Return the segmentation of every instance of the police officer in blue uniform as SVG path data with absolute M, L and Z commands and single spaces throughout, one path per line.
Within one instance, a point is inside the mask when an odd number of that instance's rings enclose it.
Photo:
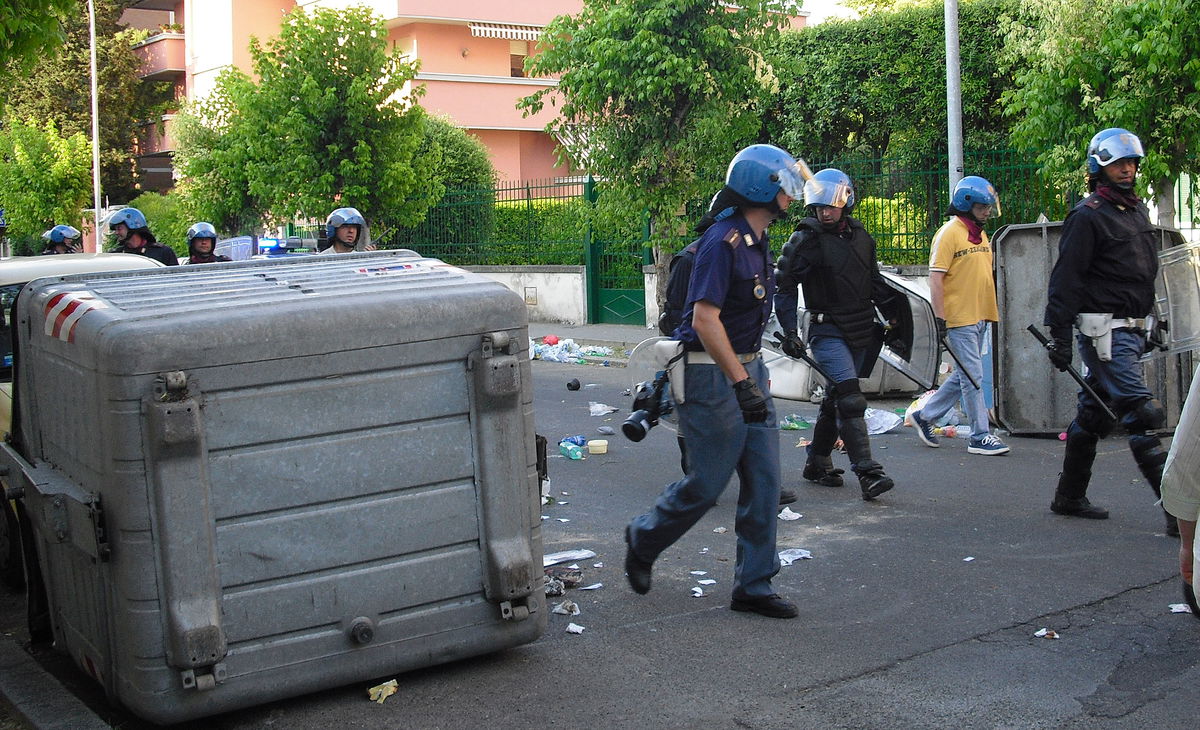
M 633 591 L 644 594 L 650 589 L 652 562 L 700 519 L 714 504 L 736 470 L 741 483 L 736 515 L 737 553 L 731 608 L 777 618 L 797 617 L 797 605 L 775 594 L 770 581 L 780 569 L 776 549 L 776 514 L 779 497 L 779 439 L 774 407 L 767 388 L 768 372 L 758 352 L 774 294 L 774 272 L 765 229 L 800 193 L 803 182 L 800 165 L 791 155 L 773 145 L 754 145 L 741 150 L 729 164 L 724 188 L 713 205 L 716 221 L 703 233 L 696 255 L 684 319 L 674 336 L 682 342 L 684 353 L 684 400 L 678 405 L 679 427 L 688 444 L 687 474 L 666 487 L 650 511 L 633 519 L 626 528 L 625 570 Z
M 1111 128 L 1095 134 L 1086 152 L 1090 195 L 1073 208 L 1064 221 L 1057 260 L 1052 271 L 1044 320 L 1052 339 L 1048 352 L 1052 365 L 1063 371 L 1072 361 L 1071 327 L 1078 324 L 1090 334 L 1079 333 L 1075 342 L 1088 373 L 1088 382 L 1117 416 L 1141 473 L 1158 495 L 1166 453 L 1157 432 L 1167 423 L 1163 407 L 1146 386 L 1140 358 L 1147 350 L 1146 316 L 1151 313 L 1155 299 L 1154 285 L 1158 270 L 1157 237 L 1146 207 L 1134 191 L 1136 176 L 1144 151 L 1139 138 L 1125 129 Z M 1085 390 L 1080 390 L 1076 417 L 1068 427 L 1063 465 L 1051 508 L 1056 514 L 1092 519 L 1106 519 L 1109 513 L 1086 498 L 1098 441 L 1118 425 Z M 1165 519 L 1168 534 L 1179 535 L 1176 521 L 1168 514 Z
M 877 267 L 875 242 L 859 221 L 849 216 L 856 199 L 850 178 L 840 170 L 831 168 L 818 172 L 804 184 L 804 199 L 810 215 L 802 220 L 783 249 L 777 269 L 776 316 L 784 332 L 776 334 L 783 352 L 793 358 L 803 358 L 806 347 L 799 334 L 797 315 L 797 286 L 803 286 L 806 309 L 812 319 L 808 330 L 813 357 L 832 381 L 821 406 L 803 473 L 805 479 L 829 487 L 843 486 L 842 470 L 834 467 L 831 454 L 840 431 L 864 500 L 871 501 L 895 485 L 879 463 L 873 460 L 864 415 L 868 404 L 860 389 L 859 377 L 869 377 L 882 345 L 882 329 L 875 315 L 876 307 L 888 308 L 893 298 Z

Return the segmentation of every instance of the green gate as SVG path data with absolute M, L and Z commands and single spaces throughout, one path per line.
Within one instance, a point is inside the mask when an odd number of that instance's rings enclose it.
M 642 239 L 614 240 L 598 240 L 589 227 L 585 249 L 585 273 L 587 305 L 587 318 L 590 323 L 644 325 L 646 320 L 643 266 L 646 262 L 647 251 L 644 234 Z M 584 192 L 585 199 L 592 202 L 596 200 L 596 185 L 589 175 Z

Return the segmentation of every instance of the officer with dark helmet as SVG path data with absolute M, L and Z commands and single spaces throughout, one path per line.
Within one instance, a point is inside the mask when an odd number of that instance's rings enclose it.
M 204 222 L 198 222 L 191 226 L 186 234 L 189 254 L 187 264 L 199 264 L 232 261 L 228 256 L 215 254 L 215 247 L 217 240 L 217 234 L 214 227 L 210 223 Z
M 155 259 L 169 266 L 179 265 L 177 256 L 171 248 L 159 243 L 149 229 L 145 215 L 137 208 L 128 207 L 117 211 L 109 220 L 109 229 L 116 237 L 118 245 L 113 252 L 141 255 Z
M 69 225 L 59 224 L 43 233 L 42 237 L 47 243 L 41 255 L 50 255 L 76 253 L 80 251 L 79 242 L 81 235 L 79 230 Z
M 326 223 L 326 238 L 330 241 L 330 245 L 319 253 L 324 254 L 348 253 L 357 250 L 375 250 L 374 246 L 363 240 L 366 223 L 365 219 L 359 211 L 352 207 L 343 207 L 335 210 L 328 216 Z
M 895 483 L 872 457 L 864 415 L 868 404 L 860 389 L 859 378 L 869 376 L 882 345 L 882 332 L 875 313 L 877 305 L 886 308 L 894 298 L 878 270 L 875 241 L 859 221 L 850 215 L 856 200 L 850 177 L 840 170 L 829 168 L 818 172 L 804 184 L 804 199 L 809 215 L 801 221 L 783 249 L 776 271 L 778 289 L 775 298 L 775 313 L 783 331 L 775 334 L 784 353 L 794 358 L 804 357 L 806 346 L 800 336 L 797 318 L 797 286 L 803 286 L 805 306 L 811 318 L 808 333 L 813 357 L 832 381 L 821 406 L 803 473 L 805 479 L 825 486 L 841 487 L 843 470 L 834 467 L 831 454 L 840 431 L 864 500 L 872 500 L 892 488 Z
M 693 526 L 714 504 L 736 471 L 741 484 L 736 513 L 737 555 L 730 609 L 777 618 L 797 617 L 797 605 L 777 595 L 770 584 L 780 565 L 776 550 L 776 527 L 779 496 L 779 437 L 772 399 L 767 391 L 768 372 L 759 353 L 761 337 L 769 317 L 774 289 L 774 269 L 765 229 L 802 191 L 801 163 L 779 147 L 759 144 L 742 149 L 729 164 L 724 188 L 712 205 L 714 221 L 701 236 L 689 285 L 684 317 L 674 336 L 681 344 L 683 365 L 672 370 L 672 386 L 678 386 L 676 371 L 682 371 L 682 399 L 676 390 L 679 428 L 688 444 L 687 474 L 666 487 L 651 510 L 627 524 L 625 569 L 631 588 L 640 595 L 649 591 L 653 561 Z
M 1158 267 L 1157 238 L 1146 207 L 1133 188 L 1144 149 L 1138 137 L 1123 128 L 1109 128 L 1094 135 L 1087 150 L 1089 196 L 1075 206 L 1064 221 L 1057 260 L 1051 274 L 1044 323 L 1050 330 L 1049 359 L 1061 371 L 1072 363 L 1072 327 L 1080 330 L 1075 340 L 1091 386 L 1117 416 L 1141 472 L 1157 495 L 1167 454 L 1156 431 L 1167 423 L 1163 407 L 1146 386 L 1140 358 L 1147 350 L 1146 316 L 1152 312 Z M 1085 390 L 1080 390 L 1076 417 L 1068 427 L 1062 470 L 1050 509 L 1057 514 L 1092 519 L 1106 519 L 1108 511 L 1088 501 L 1086 494 L 1098 442 L 1118 425 Z M 1166 515 L 1167 534 L 1179 535 L 1175 519 Z

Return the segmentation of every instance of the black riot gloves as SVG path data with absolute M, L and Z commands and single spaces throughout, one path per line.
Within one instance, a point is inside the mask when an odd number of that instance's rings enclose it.
M 1051 341 L 1047 346 L 1047 354 L 1052 365 L 1061 372 L 1067 371 L 1072 364 L 1073 348 L 1070 335 L 1070 328 L 1051 328 Z
M 789 357 L 795 359 L 802 359 L 806 353 L 806 346 L 803 340 L 795 330 L 791 330 L 785 333 L 777 331 L 775 334 L 776 342 L 782 351 Z
M 749 377 L 734 384 L 733 388 L 745 423 L 762 423 L 768 418 L 768 410 L 766 397 L 753 378 Z

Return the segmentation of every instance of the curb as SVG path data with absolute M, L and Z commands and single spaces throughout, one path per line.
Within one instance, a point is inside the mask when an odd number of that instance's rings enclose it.
M 15 641 L 0 640 L 0 699 L 6 702 L 15 710 L 17 717 L 32 727 L 43 730 L 111 730 L 111 726 L 106 723 L 48 672 Z

